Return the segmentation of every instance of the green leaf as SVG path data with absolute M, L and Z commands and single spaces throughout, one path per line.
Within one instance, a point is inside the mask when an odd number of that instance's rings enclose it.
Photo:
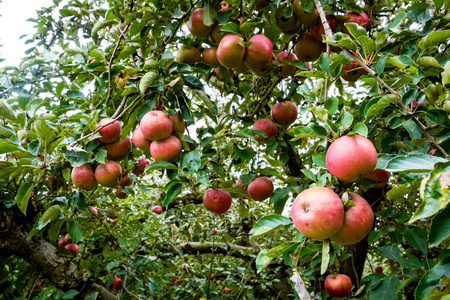
M 411 228 L 406 228 L 403 234 L 406 240 L 410 245 L 419 250 L 426 256 L 428 252 L 427 236 L 427 232 L 423 229 L 418 227 L 409 227 Z
M 256 154 L 256 153 L 252 148 L 248 147 L 242 149 L 235 144 L 233 147 L 233 150 L 235 154 L 239 157 L 244 160 L 251 160 Z
M 444 208 L 450 203 L 450 190 L 448 187 L 450 184 L 450 162 L 445 163 L 437 163 L 434 170 L 432 171 L 428 180 L 423 181 L 424 187 L 423 193 L 421 193 L 422 201 L 413 216 L 409 221 L 410 224 L 420 219 L 429 217 L 437 213 Z
M 447 41 L 450 39 L 450 29 L 446 30 L 444 30 L 434 31 L 429 33 L 418 42 L 418 46 L 423 50 L 424 50 L 430 47 L 435 46 Z
M 429 293 L 433 288 L 439 286 L 439 281 L 441 277 L 449 275 L 450 263 L 450 257 L 446 257 L 432 268 L 432 269 L 426 272 L 424 276 L 420 280 L 415 291 L 415 299 L 424 299 L 425 295 Z
M 436 246 L 446 240 L 450 237 L 450 205 L 447 205 L 445 209 L 443 210 L 432 219 L 432 221 L 428 236 L 428 241 L 431 246 Z
M 250 236 L 251 234 L 250 240 L 252 240 L 256 238 L 257 237 L 265 235 L 273 232 L 283 228 L 288 225 L 291 225 L 292 223 L 291 219 L 278 215 L 269 215 L 261 218 L 250 231 Z
M 353 128 L 353 132 L 355 132 L 362 136 L 367 137 L 368 133 L 368 129 L 366 125 L 365 124 L 360 122 L 360 123 L 355 124 L 355 126 Z
M 448 61 L 445 65 L 444 70 L 441 74 L 442 78 L 442 84 L 445 85 L 449 84 L 450 82 L 450 61 Z
M 317 136 L 327 137 L 327 133 L 326 129 L 319 125 L 311 122 L 311 123 L 308 124 L 308 127 L 312 129 Z
M 396 156 L 389 161 L 386 168 L 386 171 L 391 172 L 424 172 L 433 170 L 436 163 L 442 162 L 446 162 L 448 160 L 434 156 L 423 154 L 409 154 L 407 155 L 400 155 Z
M 398 261 L 400 260 L 401 252 L 399 248 L 397 246 L 393 245 L 384 245 L 386 246 L 379 247 L 377 248 L 379 253 L 384 257 L 385 257 L 392 260 Z
M 176 170 L 179 168 L 171 163 L 163 161 L 156 161 L 158 162 L 154 162 L 146 166 L 144 172 L 146 172 L 149 170 L 153 170 L 170 169 Z
M 330 63 L 328 54 L 325 52 L 323 53 L 322 53 L 319 59 L 319 65 L 321 69 L 325 72 L 330 72 Z
M 281 255 L 286 251 L 293 247 L 297 246 L 300 242 L 286 242 L 274 248 L 269 250 L 267 249 L 264 250 L 259 253 L 257 259 L 256 257 L 256 262 L 257 272 L 259 273 L 267 267 L 273 259 Z
M 206 26 L 210 26 L 214 24 L 217 17 L 217 14 L 215 9 L 214 8 L 213 2 L 207 1 L 203 8 L 202 16 L 203 22 Z
M 94 160 L 92 157 L 92 153 L 89 153 L 83 149 L 74 147 L 69 147 L 68 145 L 67 149 L 68 149 L 64 154 L 66 158 L 71 164 L 73 167 L 77 167 L 82 165 L 86 163 L 93 162 Z
M 182 168 L 183 168 L 187 167 L 190 173 L 194 173 L 198 171 L 200 169 L 201 165 L 201 159 L 200 155 L 197 150 L 196 150 L 189 152 L 183 156 L 182 163 Z
M 275 189 L 270 197 L 270 203 L 274 203 L 274 209 L 276 214 L 281 214 L 284 208 L 284 206 L 288 198 L 290 191 L 291 193 L 291 188 L 287 187 L 282 187 L 284 188 L 277 188 Z
M 221 30 L 221 31 L 226 32 L 235 33 L 239 33 L 239 25 L 235 23 L 229 23 L 225 25 L 224 25 Z
M 26 182 L 21 185 L 17 194 L 15 200 L 19 208 L 23 213 L 25 216 L 26 214 L 27 208 L 30 196 L 32 191 L 34 187 L 34 182 L 32 181 L 30 182 Z
M 78 243 L 81 239 L 83 235 L 83 233 L 80 224 L 78 220 L 73 220 L 75 221 L 69 221 L 67 222 L 68 226 L 68 231 L 70 236 L 74 242 L 74 243 Z
M 324 168 L 327 168 L 326 161 L 326 154 L 324 153 L 317 153 L 319 154 L 314 154 L 312 157 L 313 162 L 317 165 Z
M 316 175 L 311 171 L 307 169 L 302 169 L 301 172 L 307 177 L 313 181 L 317 181 Z
M 151 72 L 147 72 L 141 79 L 139 83 L 139 89 L 142 94 L 145 93 L 145 92 L 150 85 L 157 79 L 158 75 L 159 74 L 155 71 L 149 71 Z
M 11 141 L 2 139 L 1 141 L 0 139 L 0 154 L 3 154 L 17 151 L 22 149 L 20 146 L 13 143 Z
M 46 210 L 43 215 L 41 221 L 42 224 L 46 224 L 52 221 L 56 218 L 61 214 L 61 210 L 59 205 L 53 205 Z
M 336 33 L 333 35 L 334 41 L 329 40 L 328 36 L 325 42 L 331 45 L 340 47 L 354 51 L 358 50 L 357 49 L 357 46 L 353 41 L 347 34 L 341 33 Z
M 326 270 L 327 270 L 330 259 L 330 243 L 329 239 L 327 239 L 323 241 L 322 252 L 321 271 L 321 275 L 325 274 Z
M 105 19 L 95 23 L 93 27 L 92 26 L 91 34 L 94 39 L 98 39 L 98 31 L 110 25 L 117 24 L 118 24 L 118 20 L 114 19 Z
M 360 40 L 357 38 L 364 37 L 368 37 L 368 35 L 366 29 L 356 23 L 345 23 L 344 25 L 355 39 Z
M 324 107 L 325 107 L 328 111 L 330 115 L 334 115 L 337 111 L 338 106 L 339 102 L 339 101 L 336 97 L 332 96 L 326 100 Z
M 378 102 L 374 103 L 368 107 L 366 106 L 365 112 L 366 120 L 370 118 L 380 111 L 397 99 L 397 97 L 391 94 L 382 97 Z
M 368 299 L 371 300 L 390 300 L 395 299 L 397 298 L 396 291 L 396 286 L 399 281 L 398 277 L 396 276 L 386 276 L 378 287 L 373 290 L 369 292 L 369 296 Z
M 210 98 L 204 91 L 200 90 L 194 90 L 194 92 L 197 96 L 206 106 L 210 112 L 210 113 L 214 115 L 217 113 L 214 105 Z
M 64 296 L 63 294 L 62 299 L 73 299 L 78 295 L 78 291 L 72 289 L 64 293 Z
M 6 118 L 7 119 L 13 122 L 16 122 L 16 116 L 12 108 L 7 102 L 2 99 L 0 99 L 0 117 Z
M 168 183 L 165 188 L 165 193 L 161 201 L 163 206 L 164 206 L 167 208 L 170 202 L 177 196 L 178 196 L 181 191 L 183 186 L 180 182 L 176 181 L 174 181 Z

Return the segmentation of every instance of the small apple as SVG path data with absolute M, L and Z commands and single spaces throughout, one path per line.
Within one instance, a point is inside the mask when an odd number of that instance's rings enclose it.
M 338 297 L 340 298 L 347 297 L 350 295 L 352 287 L 352 283 L 350 278 L 347 275 L 343 274 L 331 274 L 326 277 L 324 286 L 328 294 L 332 297 Z
M 374 272 L 377 273 L 383 273 L 383 268 L 379 266 L 378 266 L 374 268 Z
M 186 128 L 186 125 L 180 113 L 179 112 L 171 115 L 170 116 L 173 126 L 173 130 L 171 130 L 175 133 L 178 133 L 183 134 Z
M 362 76 L 368 74 L 366 70 L 365 70 L 355 62 L 353 60 L 351 63 L 347 65 L 342 67 L 342 70 L 347 72 L 341 75 L 341 77 L 347 81 L 351 82 L 355 82 Z
M 121 166 L 116 162 L 112 161 L 106 161 L 105 164 L 100 164 L 96 167 L 95 174 L 95 178 L 97 182 L 101 185 L 105 187 L 114 187 L 118 186 L 121 180 L 122 172 Z
M 228 33 L 219 31 L 221 30 L 223 26 L 216 24 L 213 29 L 209 35 L 209 39 L 212 45 L 214 46 L 218 46 L 221 41 L 223 38 L 223 37 Z
M 361 12 L 361 14 L 357 13 L 358 12 L 348 11 L 350 12 L 346 12 L 342 18 L 342 21 L 341 30 L 343 33 L 350 34 L 350 33 L 344 24 L 347 23 L 356 23 L 361 26 L 365 28 L 367 27 L 370 22 L 370 18 L 368 16 L 365 12 Z
M 212 280 L 216 278 L 216 275 L 213 273 L 210 274 L 210 279 Z
M 67 244 L 67 240 L 66 235 L 63 235 L 58 241 L 58 243 L 57 243 L 59 247 L 65 247 Z
M 153 205 L 152 212 L 156 214 L 161 214 L 163 211 L 163 209 L 161 205 L 155 205 L 154 207 Z
M 76 187 L 83 190 L 94 190 L 97 186 L 98 184 L 95 178 L 95 173 L 92 164 L 88 163 L 87 163 L 80 166 L 73 168 L 71 174 L 71 178 Z
M 246 192 L 246 190 L 243 186 L 241 179 L 239 179 L 236 184 L 236 186 L 240 186 L 242 191 L 245 192 Z
M 96 207 L 92 206 L 88 206 L 92 214 L 92 218 L 95 218 L 95 216 L 98 216 L 98 209 Z
M 129 195 L 128 193 L 124 192 L 123 193 L 123 189 L 122 187 L 118 187 L 116 192 L 115 194 L 117 198 L 122 199 L 126 199 Z
M 251 182 L 248 186 L 247 190 L 249 195 L 253 200 L 258 201 L 262 201 L 268 198 L 272 195 L 274 188 L 272 179 L 268 177 L 264 176 L 257 178 Z
M 143 173 L 145 170 L 146 166 L 150 164 L 151 163 L 150 159 L 147 159 L 144 155 L 140 157 L 137 164 L 138 169 Z
M 382 188 L 386 185 L 389 180 L 390 176 L 390 173 L 382 169 L 378 169 L 364 176 L 364 178 L 370 179 L 374 181 L 375 183 L 373 186 L 373 188 Z
M 70 244 L 65 245 L 65 249 L 69 250 L 73 257 L 76 257 L 79 251 L 79 247 L 78 245 L 74 243 L 70 243 Z
M 227 212 L 231 206 L 232 200 L 230 193 L 228 191 L 221 189 L 213 189 L 211 188 L 204 193 L 203 199 L 203 203 L 205 207 L 212 212 L 218 214 L 223 214 Z
M 291 101 L 285 101 L 277 103 L 273 106 L 271 111 L 271 115 L 273 119 L 276 123 L 284 126 L 285 125 L 289 125 L 293 123 L 297 120 L 298 112 L 297 105 Z
M 215 47 L 211 47 L 203 50 L 202 55 L 203 61 L 207 64 L 215 68 L 220 67 L 220 63 L 217 58 L 216 51 L 217 53 L 217 48 Z
M 98 125 L 99 127 L 104 125 L 106 124 L 110 124 L 103 127 L 98 131 L 101 136 L 99 140 L 104 143 L 111 143 L 116 141 L 120 139 L 121 133 L 122 128 L 120 123 L 116 120 L 116 121 L 110 118 L 104 118 L 99 121 Z
M 325 31 L 322 22 L 320 18 L 318 18 L 315 22 L 314 24 L 310 25 L 309 30 L 311 34 L 312 37 L 316 40 L 322 42 L 322 36 L 325 35 Z M 336 27 L 338 23 L 336 17 L 333 15 L 326 15 L 326 18 L 332 32 L 335 32 Z
M 117 291 L 120 290 L 122 286 L 122 282 L 121 278 L 115 277 L 112 282 L 113 289 Z
M 283 7 L 288 4 L 287 3 L 281 3 L 276 10 L 275 15 L 275 19 L 277 27 L 285 34 L 291 35 L 294 34 L 300 30 L 302 24 L 297 18 L 295 14 L 293 13 L 291 17 L 287 18 L 285 17 L 284 12 L 285 8 Z M 292 8 L 292 4 L 289 4 Z
M 128 175 L 129 174 L 125 174 L 122 178 L 120 184 L 121 187 L 125 187 L 131 185 L 133 181 Z
M 277 129 L 276 125 L 270 120 L 265 118 L 264 119 L 260 119 L 256 121 L 253 125 L 252 129 L 254 130 L 258 130 L 262 131 L 266 134 L 266 138 L 261 135 L 256 135 L 255 134 L 254 139 L 260 143 L 264 143 L 268 141 L 270 137 L 277 136 Z
M 212 235 L 216 235 L 218 232 L 217 228 L 213 228 L 211 231 Z
M 227 287 L 224 287 L 223 291 L 227 293 L 230 293 L 231 291 L 231 289 Z

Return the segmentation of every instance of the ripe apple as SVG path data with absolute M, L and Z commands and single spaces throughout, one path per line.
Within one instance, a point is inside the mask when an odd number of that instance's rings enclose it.
M 368 74 L 367 71 L 362 68 L 356 63 L 352 61 L 352 63 L 348 65 L 342 67 L 342 71 L 348 71 L 340 76 L 347 81 L 351 82 L 355 82 L 362 76 Z
M 262 201 L 268 198 L 272 195 L 274 188 L 272 179 L 268 177 L 264 176 L 263 176 L 254 180 L 248 185 L 247 190 L 249 195 L 253 200 L 258 201 Z
M 262 143 L 267 142 L 269 138 L 273 136 L 277 136 L 277 130 L 276 126 L 271 120 L 264 118 L 256 121 L 253 125 L 252 129 L 254 130 L 258 130 L 262 131 L 266 134 L 267 138 L 265 138 L 261 135 L 256 135 L 255 134 L 254 139 L 260 143 Z
M 120 290 L 122 286 L 122 282 L 121 278 L 115 277 L 112 282 L 113 289 L 117 291 Z
M 294 14 L 295 14 L 298 21 L 302 24 L 306 25 L 310 25 L 314 23 L 317 19 L 319 15 L 315 7 L 312 7 L 310 11 L 308 12 L 304 11 L 303 7 L 302 9 L 301 1 L 305 1 L 303 0 L 294 0 L 293 3 Z
M 131 185 L 133 180 L 127 175 L 129 174 L 125 174 L 122 178 L 120 184 L 121 187 L 125 187 Z
M 195 47 L 191 46 L 182 46 L 177 52 L 176 58 L 176 62 L 180 63 L 193 64 L 200 62 L 202 60 L 200 51 Z
M 265 68 L 271 64 L 273 55 L 273 45 L 269 38 L 265 36 L 260 34 L 256 34 L 248 40 L 253 43 L 247 47 L 245 51 L 245 55 L 244 62 L 246 66 L 253 70 L 261 70 Z
M 139 149 L 145 152 L 149 151 L 149 149 L 151 141 L 145 138 L 145 137 L 142 133 L 139 126 L 133 131 L 132 140 L 133 144 Z
M 350 12 L 346 12 L 342 18 L 342 21 L 341 30 L 343 33 L 350 34 L 350 33 L 344 24 L 347 23 L 356 23 L 361 26 L 365 28 L 367 27 L 370 21 L 370 19 L 366 13 L 365 12 L 361 12 L 361 14 L 357 13 L 358 12 L 348 11 Z
M 293 76 L 297 70 L 297 67 L 293 65 L 287 64 L 283 61 L 293 61 L 297 60 L 297 56 L 293 53 L 289 51 L 283 51 L 276 56 L 275 61 L 277 64 L 278 72 L 279 76 L 284 77 L 286 77 Z
M 204 193 L 203 199 L 203 203 L 206 209 L 214 213 L 219 214 L 223 214 L 227 212 L 231 206 L 232 200 L 230 193 L 228 191 L 221 189 L 213 189 L 211 188 Z
M 373 186 L 373 188 L 382 188 L 386 185 L 389 180 L 390 176 L 390 173 L 382 169 L 378 169 L 364 176 L 364 178 L 367 178 L 372 180 L 376 183 Z
M 314 39 L 310 32 L 305 32 L 299 39 L 295 45 L 294 48 L 295 53 L 300 61 L 305 62 L 313 61 L 319 58 L 322 52 L 323 48 L 323 43 Z
M 217 47 L 209 47 L 211 48 L 206 48 L 202 53 L 202 57 L 204 62 L 209 65 L 215 68 L 220 67 L 220 64 L 217 58 L 216 51 L 217 53 Z
M 218 232 L 217 228 L 213 228 L 211 231 L 212 235 L 216 235 Z
M 78 245 L 74 243 L 70 243 L 70 244 L 65 245 L 65 249 L 69 250 L 72 255 L 72 256 L 76 257 L 79 251 L 79 247 Z
M 328 294 L 332 297 L 337 297 L 341 298 L 349 296 L 351 292 L 352 287 L 352 283 L 350 278 L 347 275 L 343 274 L 331 274 L 326 277 L 324 286 Z
M 171 134 L 173 127 L 172 122 L 169 115 L 165 112 L 155 110 L 157 111 L 150 111 L 146 113 L 143 117 L 140 122 L 140 129 L 145 138 L 152 141 L 157 140 L 162 140 L 168 138 Z
M 68 234 L 66 235 L 64 235 L 59 239 L 57 245 L 58 243 L 58 246 L 63 248 L 64 247 L 68 244 L 67 242 Z
M 107 152 L 107 159 L 115 161 L 120 161 L 127 157 L 131 152 L 132 145 L 131 140 L 127 135 L 122 141 L 117 141 L 113 143 L 107 144 L 103 147 Z
M 316 40 L 322 42 L 322 37 L 325 33 L 325 31 L 322 23 L 319 17 L 311 26 L 310 24 L 309 31 L 311 32 L 311 36 Z M 326 18 L 332 32 L 335 32 L 336 27 L 338 22 L 337 21 L 336 17 L 333 15 L 326 15 Z
M 157 206 L 153 206 L 152 211 L 153 213 L 157 214 L 161 214 L 163 211 L 163 209 L 161 205 L 155 205 Z
M 220 62 L 220 64 L 228 68 L 236 67 L 243 63 L 244 57 L 246 50 L 244 45 L 239 36 L 235 34 L 227 34 L 220 42 L 216 53 L 218 61 Z
M 92 206 L 88 206 L 92 214 L 92 216 L 94 219 L 96 215 L 97 217 L 98 213 L 98 209 L 96 207 Z
M 150 164 L 152 162 L 144 156 L 141 156 L 138 161 L 137 166 L 140 171 L 143 172 L 145 171 L 146 166 Z
M 276 10 L 275 14 L 275 18 L 276 24 L 281 31 L 285 34 L 291 35 L 299 31 L 301 27 L 302 23 L 299 22 L 297 18 L 294 13 L 291 17 L 287 18 L 284 15 L 284 6 L 288 4 L 286 3 L 281 3 Z M 292 4 L 289 5 L 292 7 Z
M 83 190 L 94 190 L 97 186 L 98 184 L 95 178 L 95 175 L 94 170 L 92 164 L 88 163 L 87 163 L 80 166 L 73 168 L 71 174 L 71 178 L 76 187 Z
M 218 46 L 221 41 L 226 34 L 225 32 L 220 32 L 223 26 L 216 24 L 213 29 L 209 35 L 209 39 L 212 45 L 214 46 Z
M 95 174 L 95 178 L 97 182 L 101 185 L 105 187 L 114 187 L 118 186 L 121 180 L 122 172 L 121 166 L 116 162 L 112 161 L 106 161 L 105 164 L 100 164 L 96 167 Z
M 329 172 L 342 181 L 347 182 L 352 182 L 356 181 L 365 175 L 373 171 L 377 163 L 377 152 L 372 142 L 363 136 L 357 134 L 350 136 L 346 135 L 335 140 L 330 146 L 326 154 L 326 164 Z
M 331 237 L 331 240 L 338 244 L 343 245 L 347 245 L 354 244 L 360 241 L 369 234 L 372 228 L 374 220 L 373 212 L 370 206 L 365 199 L 358 195 L 353 193 L 349 193 L 349 197 L 355 204 L 355 206 L 351 207 L 345 212 L 344 217 L 344 222 L 342 227 L 336 234 Z
M 177 161 L 180 156 L 182 152 L 182 146 L 180 140 L 175 136 L 172 135 L 167 138 L 163 140 L 153 141 L 150 146 L 150 152 L 152 156 L 155 161 L 160 161 L 173 162 Z
M 263 69 L 252 69 L 253 73 L 256 75 L 260 77 L 263 77 L 269 75 L 270 71 L 270 66 L 267 67 Z
M 224 287 L 223 291 L 224 289 L 224 292 L 229 293 L 231 292 L 231 289 L 227 287 Z
M 186 125 L 180 113 L 175 113 L 171 115 L 170 116 L 173 126 L 172 132 L 177 133 L 183 134 L 186 128 Z
M 202 15 L 203 13 L 203 8 L 197 8 L 192 12 L 188 27 L 192 35 L 199 38 L 203 38 L 207 37 L 212 30 L 214 28 L 211 26 L 207 26 L 204 24 Z
M 239 179 L 236 184 L 236 186 L 240 186 L 242 191 L 245 192 L 246 192 L 246 190 L 243 186 L 241 179 Z
M 243 63 L 239 65 L 240 66 L 235 67 L 232 69 L 231 70 L 236 72 L 238 74 L 242 74 L 248 71 L 250 69 L 244 64 L 246 63 Z
M 374 272 L 377 273 L 383 273 L 383 268 L 379 266 L 378 266 L 374 268 Z
M 271 115 L 273 119 L 276 123 L 284 126 L 285 125 L 289 125 L 295 122 L 297 118 L 298 112 L 298 110 L 296 104 L 291 101 L 284 101 L 278 103 L 273 106 L 271 111 Z
M 122 187 L 118 187 L 116 192 L 115 194 L 117 198 L 122 199 L 126 199 L 129 195 L 128 193 L 124 192 L 123 193 L 123 189 Z
M 99 140 L 104 143 L 111 143 L 116 141 L 120 139 L 121 132 L 122 128 L 120 123 L 116 120 L 116 121 L 110 118 L 104 118 L 99 121 L 98 125 L 99 127 L 105 125 L 105 124 L 109 124 L 98 131 L 101 136 Z
M 420 106 L 424 106 L 427 104 L 424 102 L 420 104 L 418 104 L 417 99 L 414 99 L 411 104 L 413 108 Z
M 291 208 L 291 215 L 295 226 L 305 237 L 313 239 L 326 239 L 331 237 L 337 233 L 342 227 L 344 220 L 344 206 L 339 196 L 329 188 L 321 187 L 315 187 L 304 190 L 296 197 Z

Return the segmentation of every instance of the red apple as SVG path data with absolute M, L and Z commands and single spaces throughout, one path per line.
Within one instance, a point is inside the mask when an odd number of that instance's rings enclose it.
M 139 149 L 145 152 L 149 151 L 149 149 L 151 141 L 145 138 L 145 137 L 142 133 L 139 126 L 134 130 L 132 137 L 132 141 L 135 146 Z
M 277 124 L 284 125 L 289 125 L 295 122 L 297 118 L 298 112 L 298 110 L 296 104 L 291 101 L 285 101 L 277 103 L 273 106 L 271 111 L 271 115 L 273 119 Z
M 143 171 L 142 171 L 138 168 L 137 164 L 133 167 L 132 172 L 132 173 L 136 175 L 137 176 L 138 176 L 142 175 Z
M 202 54 L 203 61 L 207 64 L 215 68 L 220 67 L 220 64 L 217 58 L 216 51 L 217 53 L 217 48 L 215 47 L 211 47 L 205 49 Z
M 424 102 L 420 104 L 418 104 L 417 99 L 414 99 L 412 103 L 411 104 L 413 108 L 416 107 L 420 106 L 424 106 L 427 104 Z
M 203 199 L 203 203 L 206 209 L 214 213 L 219 214 L 223 214 L 227 212 L 231 206 L 232 200 L 230 193 L 228 191 L 221 189 L 213 189 L 211 188 L 204 193 Z
M 367 178 L 372 180 L 376 183 L 373 186 L 373 188 L 382 188 L 386 185 L 389 180 L 390 176 L 390 173 L 382 169 L 378 169 L 364 176 L 364 178 Z
M 231 68 L 236 67 L 243 63 L 244 57 L 246 50 L 243 43 L 238 35 L 234 34 L 228 34 L 222 39 L 218 46 L 217 53 L 216 51 L 217 58 L 221 65 L 226 66 L 224 67 Z
M 122 187 L 118 187 L 116 192 L 115 194 L 117 198 L 122 199 L 126 199 L 129 195 L 128 193 L 124 192 L 123 193 L 123 189 Z
M 383 268 L 379 266 L 378 266 L 374 268 L 374 272 L 377 273 L 383 273 Z
M 354 244 L 360 241 L 369 234 L 372 228 L 374 220 L 374 216 L 372 210 L 370 206 L 365 199 L 358 195 L 353 193 L 349 193 L 350 200 L 352 200 L 355 204 L 355 206 L 351 207 L 345 212 L 344 217 L 344 222 L 342 227 L 336 234 L 331 237 L 331 240 L 338 244 L 343 245 L 347 245 Z
M 116 141 L 120 139 L 121 133 L 122 128 L 120 123 L 110 118 L 104 118 L 99 121 L 98 125 L 99 127 L 105 125 L 105 124 L 109 124 L 102 128 L 98 131 L 101 136 L 99 140 L 104 143 L 111 143 Z
M 287 64 L 283 61 L 293 61 L 297 60 L 297 56 L 293 53 L 289 51 L 283 51 L 276 56 L 275 61 L 277 64 L 278 72 L 279 76 L 284 77 L 286 77 L 293 76 L 297 70 L 297 67 L 293 65 Z
M 180 63 L 193 64 L 200 62 L 202 60 L 200 51 L 195 47 L 191 46 L 182 46 L 177 52 L 176 58 L 176 62 Z
M 210 279 L 212 280 L 216 278 L 216 275 L 213 273 L 210 274 Z
M 311 31 L 311 36 L 316 40 L 322 42 L 322 35 L 325 35 L 325 31 L 322 23 L 320 18 L 318 18 L 314 24 L 312 24 L 309 28 L 310 33 Z M 333 15 L 326 15 L 326 18 L 330 27 L 331 31 L 334 32 L 337 25 L 337 20 L 335 16 Z
M 172 132 L 183 134 L 186 128 L 186 125 L 180 113 L 175 113 L 171 115 L 170 116 L 173 126 Z
M 203 13 L 203 8 L 197 8 L 192 12 L 188 27 L 192 35 L 199 38 L 203 38 L 207 37 L 213 28 L 212 26 L 207 26 L 204 24 L 202 15 Z
M 274 189 L 273 182 L 269 177 L 263 176 L 254 180 L 248 185 L 247 190 L 249 195 L 253 200 L 258 201 L 262 201 L 268 198 L 272 195 Z
M 140 122 L 140 129 L 145 138 L 152 141 L 157 140 L 162 140 L 168 138 L 171 134 L 173 127 L 172 122 L 169 115 L 162 111 L 148 111 L 143 117 Z
M 173 162 L 177 161 L 180 156 L 182 152 L 182 146 L 180 140 L 175 136 L 172 135 L 167 138 L 163 140 L 153 141 L 150 146 L 150 152 L 152 156 L 155 161 L 160 161 Z
M 344 220 L 344 207 L 339 196 L 329 188 L 321 187 L 313 187 L 302 192 L 295 198 L 291 210 L 291 215 L 295 226 L 305 237 L 313 239 L 328 239 L 337 233 L 342 227 Z
M 121 278 L 115 277 L 112 282 L 113 289 L 117 291 L 120 290 L 122 286 L 122 282 Z
M 67 235 L 63 235 L 58 241 L 58 243 L 57 243 L 59 247 L 64 247 L 68 244 L 67 241 Z
M 231 291 L 231 289 L 227 287 L 224 287 L 223 291 L 227 293 L 230 293 Z
M 294 13 L 298 21 L 302 24 L 306 25 L 310 25 L 316 21 L 319 15 L 315 7 L 313 6 L 309 12 L 304 11 L 303 7 L 302 9 L 301 1 L 305 1 L 303 0 L 293 0 L 293 5 Z
M 77 167 L 73 168 L 71 174 L 71 178 L 76 187 L 83 190 L 94 190 L 97 186 L 98 184 L 95 178 L 95 175 L 92 164 L 88 163 L 87 163 Z
M 246 66 L 253 70 L 261 70 L 265 68 L 271 64 L 273 55 L 273 45 L 269 38 L 260 34 L 252 36 L 248 41 L 253 43 L 247 47 L 245 51 L 245 55 L 244 62 Z
M 338 297 L 340 298 L 347 297 L 350 295 L 352 287 L 352 283 L 350 278 L 347 275 L 343 274 L 331 274 L 326 277 L 324 286 L 326 291 L 332 297 Z
M 75 257 L 76 257 L 79 251 L 79 247 L 78 245 L 74 243 L 70 243 L 70 244 L 65 245 L 65 249 L 69 250 L 71 254 Z
M 156 214 L 161 214 L 163 211 L 163 209 L 161 205 L 157 205 L 152 208 L 152 212 Z
M 92 216 L 94 219 L 96 215 L 97 217 L 98 213 L 98 209 L 96 207 L 92 206 L 88 206 L 92 214 Z
M 95 178 L 97 182 L 101 185 L 105 187 L 114 187 L 118 186 L 121 180 L 122 172 L 121 166 L 116 162 L 112 161 L 107 161 L 103 164 L 98 165 L 95 171 Z
M 131 185 L 133 181 L 127 174 L 123 176 L 121 180 L 120 185 L 121 187 L 125 187 Z
M 107 159 L 115 161 L 120 161 L 127 157 L 131 152 L 132 145 L 131 140 L 127 135 L 122 141 L 116 141 L 116 142 L 105 145 L 104 148 L 107 152 Z
M 342 71 L 348 71 L 340 76 L 347 81 L 351 82 L 355 82 L 362 76 L 368 74 L 366 70 L 365 70 L 356 63 L 352 61 L 352 63 L 348 65 L 342 67 Z
M 326 154 L 326 164 L 329 172 L 342 181 L 347 182 L 352 182 L 356 181 L 365 175 L 373 171 L 377 163 L 377 152 L 372 142 L 363 136 L 357 134 L 350 136 L 346 135 L 334 141 L 330 146 Z
M 262 143 L 267 142 L 269 138 L 273 136 L 277 136 L 277 130 L 276 126 L 271 120 L 267 119 L 258 119 L 254 124 L 252 128 L 254 130 L 258 130 L 262 131 L 266 134 L 267 138 L 265 138 L 261 135 L 256 135 L 255 134 L 254 139 L 260 143 Z
M 366 13 L 365 12 L 361 12 L 361 14 L 351 11 L 347 12 L 346 12 L 342 18 L 342 21 L 341 30 L 343 33 L 350 34 L 350 33 L 344 24 L 347 23 L 356 23 L 361 26 L 365 28 L 367 27 L 370 21 L 370 19 Z
M 151 161 L 144 156 L 141 156 L 138 161 L 137 165 L 138 169 L 142 172 L 144 172 L 147 165 L 151 164 Z
M 246 192 L 246 190 L 243 186 L 241 179 L 239 179 L 236 184 L 236 186 L 240 186 L 242 191 L 245 192 Z
M 217 228 L 213 228 L 211 231 L 212 235 L 216 235 L 218 232 Z
M 295 45 L 294 48 L 295 53 L 300 61 L 305 62 L 313 61 L 319 58 L 322 52 L 323 48 L 323 43 L 314 39 L 310 32 L 305 32 L 299 39 Z
M 277 27 L 285 34 L 291 35 L 299 31 L 302 25 L 295 15 L 296 14 L 292 14 L 292 16 L 288 18 L 287 19 L 284 15 L 284 6 L 288 4 L 286 3 L 281 3 L 276 10 L 275 15 L 275 19 Z M 292 7 L 292 4 L 289 5 Z
M 210 33 L 209 38 L 210 41 L 213 46 L 218 46 L 221 41 L 223 38 L 227 33 L 219 31 L 221 30 L 223 26 L 217 24 Z

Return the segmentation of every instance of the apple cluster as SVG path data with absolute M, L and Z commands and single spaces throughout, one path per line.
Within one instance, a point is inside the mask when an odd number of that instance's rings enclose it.
M 76 257 L 79 251 L 79 246 L 75 243 L 71 243 L 71 239 L 69 233 L 67 233 L 61 237 L 58 241 L 58 246 L 65 249 L 69 250 L 73 257 Z

